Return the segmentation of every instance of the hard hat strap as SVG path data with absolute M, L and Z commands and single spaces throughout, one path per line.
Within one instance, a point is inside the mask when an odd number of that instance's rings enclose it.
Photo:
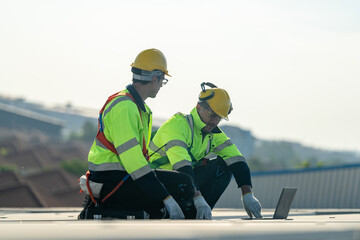
M 133 66 L 132 70 L 133 74 L 133 79 L 141 81 L 152 81 L 153 77 L 155 76 L 159 77 L 164 75 L 164 72 L 163 72 L 159 70 L 148 71 L 140 69 L 134 68 Z
M 144 76 L 136 74 L 133 74 L 133 79 L 141 81 L 146 81 L 150 82 L 152 80 L 152 76 Z

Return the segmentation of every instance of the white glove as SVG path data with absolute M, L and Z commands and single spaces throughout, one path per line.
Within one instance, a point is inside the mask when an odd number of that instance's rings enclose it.
M 242 196 L 243 205 L 246 211 L 250 218 L 252 218 L 252 214 L 257 218 L 262 218 L 261 211 L 261 205 L 259 201 L 255 198 L 251 192 Z
M 210 206 L 207 203 L 203 197 L 204 196 L 200 196 L 202 195 L 196 197 L 192 200 L 194 200 L 194 204 L 196 209 L 196 219 L 205 219 L 210 220 L 212 219 L 212 215 Z
M 172 196 L 170 196 L 163 200 L 163 204 L 164 203 L 166 209 L 169 213 L 170 215 L 170 219 L 183 219 L 185 218 L 183 213 L 180 207 L 176 201 L 174 200 Z
M 100 198 L 100 194 L 103 183 L 91 182 L 93 181 L 89 180 L 89 185 L 91 190 L 94 197 L 99 198 Z M 84 175 L 82 175 L 79 180 L 79 184 L 82 190 L 88 195 L 89 195 L 89 193 L 86 182 L 87 180 L 86 176 Z

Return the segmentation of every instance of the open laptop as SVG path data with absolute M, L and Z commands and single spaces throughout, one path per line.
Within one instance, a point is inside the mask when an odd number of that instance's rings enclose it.
M 274 219 L 287 219 L 295 194 L 297 190 L 297 188 L 283 188 L 279 199 L 273 216 L 272 218 L 243 218 L 243 220 L 255 220 Z

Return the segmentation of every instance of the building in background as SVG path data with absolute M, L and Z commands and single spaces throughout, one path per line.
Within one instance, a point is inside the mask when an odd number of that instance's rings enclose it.
M 0 103 L 0 128 L 6 129 L 10 131 L 35 132 L 39 132 L 50 137 L 50 138 L 57 139 L 61 138 L 61 133 L 63 126 L 63 122 L 56 118 L 54 118 L 28 110 L 9 105 L 4 104 Z

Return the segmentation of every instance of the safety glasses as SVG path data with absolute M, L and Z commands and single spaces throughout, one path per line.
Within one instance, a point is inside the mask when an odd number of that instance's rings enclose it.
M 162 76 L 158 76 L 158 78 L 161 82 L 162 80 L 162 86 L 166 85 L 168 81 L 168 79 L 166 79 L 164 74 L 160 75 Z
M 166 85 L 168 83 L 168 79 L 165 79 L 165 77 L 162 81 L 162 86 Z

